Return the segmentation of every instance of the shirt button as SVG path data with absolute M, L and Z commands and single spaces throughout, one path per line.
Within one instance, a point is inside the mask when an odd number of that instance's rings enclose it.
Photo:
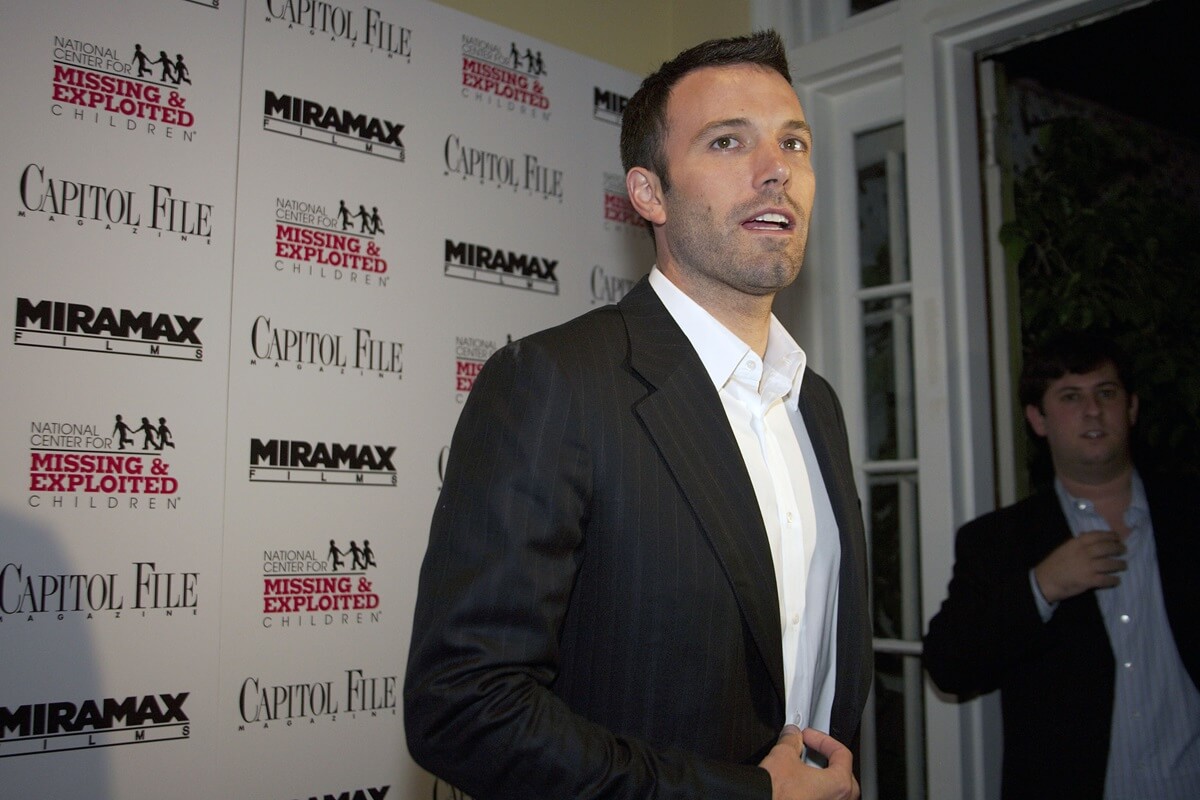
M 786 515 L 786 519 L 788 524 L 792 524 L 794 520 L 794 516 L 792 512 L 788 512 Z
M 1121 622 L 1126 624 L 1130 622 L 1131 617 L 1127 614 L 1121 614 L 1119 618 Z
M 1133 663 L 1128 661 L 1126 661 L 1123 665 L 1126 670 L 1131 670 L 1133 667 Z
M 757 363 L 753 359 L 746 361 L 746 368 L 749 370 L 753 370 L 757 368 Z
M 800 621 L 800 615 L 797 613 L 793 613 L 791 619 L 792 625 L 798 625 Z

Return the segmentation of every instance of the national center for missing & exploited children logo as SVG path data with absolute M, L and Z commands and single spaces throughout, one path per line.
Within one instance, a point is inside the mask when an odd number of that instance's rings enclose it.
M 555 272 L 559 260 L 458 240 L 444 239 L 444 276 L 471 280 L 477 282 L 520 289 L 542 294 L 559 295 L 559 283 Z
M 525 153 L 519 158 L 466 144 L 456 133 L 450 133 L 444 142 L 444 176 L 457 175 L 464 181 L 478 182 L 482 186 L 488 185 L 533 197 L 563 201 L 563 171 L 542 164 L 537 156 Z
M 378 623 L 382 616 L 381 600 L 370 572 L 378 567 L 375 549 L 368 538 L 346 542 L 330 539 L 326 549 L 277 549 L 263 551 L 263 584 L 262 624 L 264 628 L 293 630 L 303 628 L 371 624 Z
M 237 726 L 238 732 L 252 729 L 267 730 L 302 724 L 314 725 L 323 722 L 339 722 L 397 716 L 398 696 L 398 680 L 396 675 L 369 676 L 362 668 L 345 669 L 333 679 L 318 678 L 295 682 L 273 682 L 260 676 L 251 676 L 244 679 L 238 690 L 237 704 L 240 721 Z
M 630 202 L 624 176 L 613 173 L 604 173 L 603 196 L 603 226 L 606 231 L 647 236 L 645 220 L 639 215 Z
M 54 116 L 118 130 L 176 141 L 193 142 L 196 134 L 196 117 L 188 108 L 188 93 L 193 84 L 191 67 L 181 53 L 170 54 L 168 49 L 155 50 L 136 41 L 130 47 L 54 35 L 52 47 L 53 72 L 50 111 Z
M 551 104 L 544 83 L 548 68 L 541 52 L 528 47 L 522 49 L 514 41 L 506 48 L 478 37 L 463 34 L 461 41 L 462 75 L 462 96 L 498 110 L 525 115 L 536 119 L 549 120 Z
M 203 318 L 185 315 L 133 310 L 51 300 L 17 297 L 13 341 L 18 346 L 107 354 L 127 355 L 199 363 L 203 358 L 203 344 L 197 332 Z
M 39 220 L 49 223 L 118 233 L 123 231 L 141 238 L 195 241 L 211 244 L 213 232 L 213 205 L 179 196 L 171 186 L 150 184 L 146 192 L 57 174 L 43 165 L 31 163 L 22 168 L 18 182 L 19 207 L 16 216 L 32 221 Z
M 393 446 L 313 442 L 301 440 L 261 439 L 251 438 L 249 452 L 249 480 L 253 483 L 287 483 L 326 486 L 395 487 L 398 481 L 396 468 L 393 461 L 397 448 Z
M 323 0 L 265 0 L 267 12 L 265 23 L 282 23 L 287 30 L 306 31 L 308 36 L 342 44 L 358 51 L 383 55 L 390 60 L 401 60 L 410 64 L 412 55 L 412 30 L 385 18 L 381 11 L 364 5 L 361 10 L 348 8 Z
M 383 118 L 266 89 L 264 96 L 263 128 L 267 131 L 327 145 L 362 154 L 371 155 L 397 162 L 405 162 L 406 150 L 400 135 L 405 126 Z
M 456 336 L 455 341 L 455 362 L 454 378 L 455 398 L 458 403 L 465 402 L 467 396 L 473 387 L 476 378 L 487 360 L 499 348 L 495 340 L 469 336 Z M 507 334 L 505 343 L 511 343 L 513 337 Z
M 403 378 L 403 342 L 374 338 L 370 328 L 354 327 L 352 333 L 340 333 L 300 328 L 266 315 L 258 315 L 252 321 L 250 333 L 250 364 L 277 369 L 289 366 L 298 371 L 339 375 L 373 376 L 398 380 Z
M 44 573 L 28 563 L 0 562 L 0 624 L 51 622 L 58 623 L 70 618 L 82 620 L 164 618 L 180 616 L 196 617 L 199 604 L 197 572 L 168 571 L 152 561 L 139 561 L 128 565 L 124 571 L 73 573 Z
M 192 726 L 184 706 L 191 693 L 185 691 L 80 700 L 38 701 L 17 705 L 0 705 L 0 758 L 47 754 L 94 748 L 155 743 L 189 739 Z
M 166 417 L 115 415 L 113 422 L 106 425 L 92 422 L 55 421 L 34 421 L 30 423 L 28 505 L 33 509 L 176 510 L 179 502 L 180 483 L 171 473 L 176 442 Z
M 623 114 L 629 98 L 616 92 L 598 87 L 593 87 L 593 118 L 619 127 L 622 123 Z
M 350 202 L 341 197 L 335 205 L 318 201 L 276 197 L 274 217 L 274 267 L 277 273 L 324 280 L 347 285 L 386 287 L 390 279 L 388 263 L 383 252 L 384 220 L 377 204 Z

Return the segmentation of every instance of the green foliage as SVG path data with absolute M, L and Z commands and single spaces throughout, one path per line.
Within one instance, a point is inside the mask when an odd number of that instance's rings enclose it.
M 1014 187 L 1016 219 L 1003 227 L 1000 236 L 1010 262 L 1018 265 L 1023 346 L 1026 353 L 1050 336 L 1065 329 L 1101 331 L 1113 337 L 1128 354 L 1141 408 L 1138 424 L 1139 461 L 1200 479 L 1200 219 L 1195 185 L 1177 186 L 1162 165 L 1170 163 L 1166 147 L 1139 129 L 1066 116 L 1041 128 L 1036 162 L 1019 174 Z

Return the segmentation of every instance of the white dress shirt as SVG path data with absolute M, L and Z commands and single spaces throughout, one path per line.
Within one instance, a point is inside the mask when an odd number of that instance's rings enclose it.
M 805 423 L 797 407 L 806 361 L 805 353 L 772 314 L 765 357 L 760 359 L 753 350 L 671 282 L 655 266 L 648 281 L 697 352 L 717 390 L 755 490 L 773 558 L 782 632 L 786 722 L 828 732 L 835 686 L 837 605 L 840 544 L 836 522 Z

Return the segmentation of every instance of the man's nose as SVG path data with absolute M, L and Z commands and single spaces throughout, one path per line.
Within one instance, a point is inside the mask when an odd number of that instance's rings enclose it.
M 761 188 L 773 184 L 781 186 L 786 184 L 790 181 L 791 169 L 784 152 L 776 144 L 762 147 L 756 157 L 755 186 Z

